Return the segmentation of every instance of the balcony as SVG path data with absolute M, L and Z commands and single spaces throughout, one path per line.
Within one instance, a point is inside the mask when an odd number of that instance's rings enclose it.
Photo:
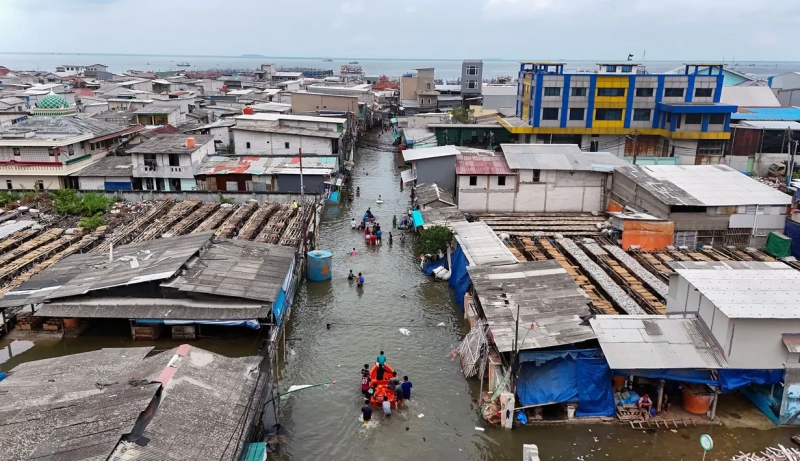
M 165 166 L 154 163 L 148 163 L 144 165 L 139 165 L 134 169 L 133 174 L 134 177 L 154 178 L 167 178 L 190 179 L 194 178 L 193 168 L 189 166 Z

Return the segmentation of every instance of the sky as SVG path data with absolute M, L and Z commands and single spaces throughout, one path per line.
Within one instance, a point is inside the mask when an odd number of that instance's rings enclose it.
M 640 57 L 644 49 L 648 60 L 685 60 L 792 61 L 800 59 L 793 46 L 800 41 L 800 2 L 791 0 L 327 0 L 0 0 L 3 26 L 0 30 L 0 52 L 114 53 L 127 54 L 220 55 L 258 54 L 291 57 L 347 57 L 413 59 L 462 59 L 467 58 L 524 60 L 617 58 L 632 53 Z

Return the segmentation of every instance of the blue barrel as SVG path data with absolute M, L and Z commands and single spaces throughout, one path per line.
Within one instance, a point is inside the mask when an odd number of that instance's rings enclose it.
M 332 276 L 331 266 L 332 264 L 332 252 L 325 250 L 315 250 L 307 253 L 307 279 L 311 281 L 324 281 L 331 280 Z

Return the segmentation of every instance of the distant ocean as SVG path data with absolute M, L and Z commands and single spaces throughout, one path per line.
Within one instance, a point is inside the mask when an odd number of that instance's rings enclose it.
M 54 71 L 56 66 L 70 64 L 79 65 L 106 64 L 111 72 L 121 72 L 129 70 L 160 71 L 183 69 L 199 70 L 220 68 L 225 69 L 256 69 L 263 63 L 275 63 L 279 68 L 308 67 L 330 69 L 338 73 L 341 65 L 357 61 L 367 75 L 383 75 L 398 77 L 414 69 L 434 67 L 437 79 L 450 80 L 460 77 L 462 60 L 410 60 L 349 58 L 326 61 L 322 58 L 303 58 L 252 56 L 204 56 L 158 55 L 81 54 L 61 53 L 0 53 L 0 65 L 15 70 L 43 70 Z M 731 63 L 738 71 L 763 77 L 800 69 L 800 62 L 770 62 L 766 61 L 742 62 Z M 509 60 L 484 59 L 484 78 L 495 78 L 501 76 L 517 76 L 519 61 Z M 680 67 L 684 61 L 645 61 L 647 71 L 653 73 L 664 72 Z M 585 61 L 564 59 L 556 61 L 567 63 L 566 71 L 581 69 L 594 70 L 599 60 Z M 176 63 L 189 62 L 190 67 L 178 67 Z

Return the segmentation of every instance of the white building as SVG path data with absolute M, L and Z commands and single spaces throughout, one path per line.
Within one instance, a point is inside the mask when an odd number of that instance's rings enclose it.
M 57 189 L 69 187 L 77 188 L 78 184 L 68 176 L 106 156 L 108 152 L 124 143 L 143 127 L 120 126 L 80 115 L 69 116 L 31 117 L 0 132 L 0 187 L 7 189 Z
M 503 156 L 486 157 L 480 156 L 460 156 L 457 160 L 456 170 L 457 180 L 456 195 L 459 209 L 474 212 L 601 212 L 605 209 L 607 196 L 611 186 L 611 173 L 616 166 L 629 165 L 625 161 L 609 153 L 597 152 L 583 152 L 575 145 L 502 144 Z
M 132 190 L 132 161 L 130 156 L 106 156 L 70 176 L 78 179 L 78 188 L 81 190 Z
M 238 155 L 256 154 L 277 155 L 294 155 L 302 148 L 303 154 L 339 154 L 340 140 L 345 130 L 346 119 L 325 117 L 290 115 L 271 113 L 243 114 L 235 117 L 236 125 L 231 128 Z
M 160 102 L 147 105 L 135 111 L 138 124 L 147 126 L 162 125 L 168 125 L 177 126 L 186 122 L 186 112 L 183 111 L 181 106 L 177 105 L 164 104 Z
M 134 189 L 169 191 L 196 190 L 196 183 L 194 177 L 195 172 L 206 158 L 214 154 L 214 137 L 209 135 L 196 135 L 191 137 L 181 134 L 160 134 L 128 151 L 131 155 L 133 166 Z

